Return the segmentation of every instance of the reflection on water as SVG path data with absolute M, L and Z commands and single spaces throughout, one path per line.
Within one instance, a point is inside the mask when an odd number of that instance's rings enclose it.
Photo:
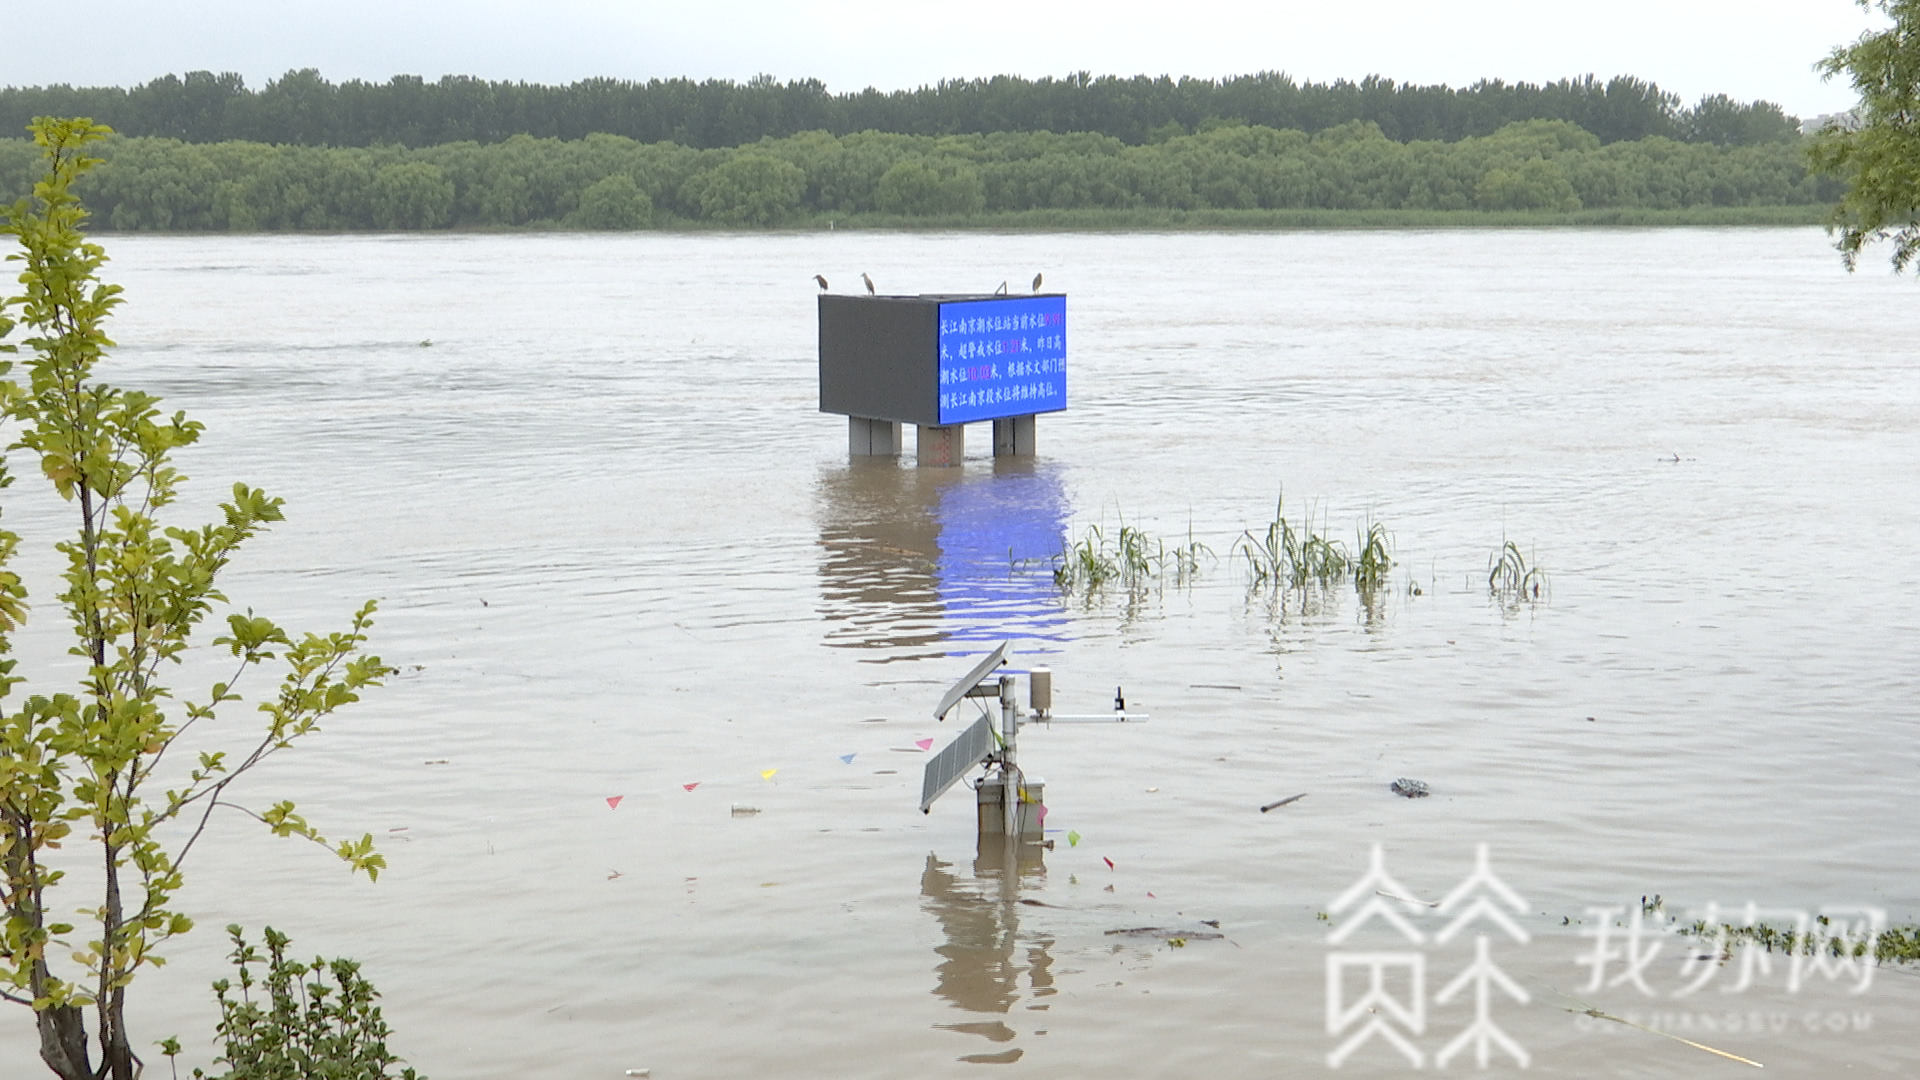
M 958 651 L 943 643 L 995 641 L 1012 637 L 1064 641 L 1066 620 L 1046 566 L 1060 549 L 1068 514 L 1066 494 L 1057 467 L 1025 461 L 1000 460 L 963 469 L 920 469 L 880 459 L 825 470 L 819 483 L 822 601 L 826 644 L 833 647 L 895 650 L 873 662 L 935 657 Z
M 1054 995 L 1050 936 L 1039 932 L 1021 936 L 1018 916 L 1022 883 L 1037 887 L 1044 882 L 1045 870 L 1039 845 L 982 844 L 969 881 L 950 873 L 952 865 L 928 854 L 922 880 L 923 906 L 939 920 L 947 941 L 935 950 L 940 957 L 934 993 L 965 1012 L 1007 1017 L 1022 996 L 1020 984 L 1024 975 L 1028 997 L 1037 999 Z M 1019 1035 L 1004 1019 L 938 1024 L 937 1028 L 985 1038 L 995 1044 L 1012 1043 Z M 1025 1050 L 1015 1045 L 1004 1049 L 966 1054 L 957 1059 L 968 1063 L 1003 1064 L 1020 1060 Z M 1028 1011 L 1045 1012 L 1047 1003 L 1026 1005 Z

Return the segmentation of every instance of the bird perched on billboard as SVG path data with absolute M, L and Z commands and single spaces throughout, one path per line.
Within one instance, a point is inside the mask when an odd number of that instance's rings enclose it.
M 1032 280 L 1031 292 L 1035 293 L 1039 293 L 1043 280 L 1043 273 L 1037 273 Z
M 814 279 L 821 291 L 827 291 L 830 287 L 828 282 L 823 275 L 815 274 Z
M 861 277 L 869 294 L 875 295 L 876 291 L 874 282 L 866 272 L 862 272 Z

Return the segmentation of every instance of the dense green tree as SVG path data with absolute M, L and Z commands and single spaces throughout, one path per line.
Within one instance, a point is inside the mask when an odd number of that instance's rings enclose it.
M 592 183 L 582 191 L 577 208 L 566 219 L 568 224 L 580 228 L 596 230 L 634 230 L 643 228 L 652 223 L 653 210 L 652 201 L 631 177 L 622 173 L 615 173 Z
M 913 215 L 978 213 L 985 205 L 985 187 L 977 171 L 964 164 L 910 159 L 898 162 L 879 178 L 874 195 L 874 206 L 883 212 Z
M 413 161 L 382 166 L 375 174 L 370 194 L 373 202 L 374 225 L 384 229 L 431 229 L 446 224 L 450 218 L 455 196 L 453 184 L 437 166 L 424 162 Z
M 707 172 L 696 175 L 687 182 L 683 200 L 697 208 L 701 216 L 722 224 L 756 226 L 777 224 L 791 215 L 799 206 L 807 186 L 806 174 L 792 163 L 764 154 L 752 153 L 737 156 Z
M 1397 141 L 1371 121 L 1349 121 L 1316 132 L 1217 121 L 1140 146 L 1095 133 L 1012 132 L 948 136 L 807 132 L 738 149 L 701 150 L 604 134 L 566 141 L 518 135 L 495 143 L 468 141 L 421 148 L 277 146 L 254 142 L 195 144 L 170 139 L 116 138 L 102 145 L 103 164 L 80 181 L 103 222 L 123 230 L 288 230 L 546 227 L 619 228 L 693 220 L 756 228 L 808 214 L 836 217 L 869 212 L 951 218 L 982 212 L 1091 209 L 1561 210 L 1803 205 L 1835 199 L 1839 181 L 1811 176 L 1800 143 L 1723 144 L 1656 137 L 1609 143 L 1567 121 L 1529 120 L 1465 139 Z M 0 138 L 0 198 L 25 194 L 31 186 L 31 143 Z
M 1827 77 L 1846 76 L 1861 97 L 1853 122 L 1830 125 L 1816 137 L 1810 154 L 1816 167 L 1843 180 L 1847 188 L 1831 222 L 1839 234 L 1838 246 L 1849 269 L 1855 269 L 1860 252 L 1870 242 L 1889 238 L 1894 243 L 1890 261 L 1897 272 L 1905 269 L 1920 251 L 1920 0 L 1858 0 L 1864 8 L 1876 8 L 1893 20 L 1891 27 L 1833 51 L 1821 66 Z
M 1534 119 L 1566 120 L 1610 143 L 1656 136 L 1743 145 L 1793 140 L 1797 125 L 1774 105 L 1710 96 L 1691 108 L 1649 82 L 1624 76 L 1602 81 L 1591 76 L 1540 84 L 1485 80 L 1462 88 L 1399 82 L 1379 76 L 1314 84 L 1271 71 L 1222 79 L 1075 75 L 1034 79 L 1010 76 L 946 81 L 909 90 L 831 94 L 818 80 L 654 80 L 642 83 L 598 78 L 561 86 L 398 75 L 385 82 L 331 82 L 305 68 L 250 90 L 237 75 L 200 72 L 166 76 L 135 88 L 16 87 L 0 89 L 0 131 L 16 131 L 35 115 L 92 113 L 125 133 L 200 142 L 245 141 L 322 146 L 431 145 L 462 142 L 497 143 L 517 135 L 573 141 L 598 132 L 703 149 L 732 148 L 817 130 L 840 136 L 866 131 L 937 137 L 999 131 L 1091 132 L 1141 146 L 1225 124 L 1317 132 L 1353 121 L 1371 122 L 1391 141 L 1448 141 L 1491 134 L 1509 123 Z

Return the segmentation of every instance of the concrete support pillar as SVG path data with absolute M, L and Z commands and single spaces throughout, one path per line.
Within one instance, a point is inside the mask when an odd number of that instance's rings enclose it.
M 993 452 L 995 457 L 1020 456 L 1031 456 L 1035 454 L 1036 426 L 1036 417 L 1032 414 L 993 420 Z
M 896 457 L 901 451 L 901 424 L 897 422 L 878 420 L 849 416 L 849 456 L 854 457 Z
M 917 465 L 921 467 L 936 467 L 961 466 L 964 456 L 964 426 L 956 424 L 940 426 L 917 426 Z

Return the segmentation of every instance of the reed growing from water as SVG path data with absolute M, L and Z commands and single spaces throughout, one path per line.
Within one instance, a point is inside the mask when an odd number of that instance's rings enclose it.
M 1538 600 L 1541 596 L 1545 576 L 1537 565 L 1530 566 L 1514 541 L 1507 540 L 1496 554 L 1490 558 L 1487 581 L 1489 592 L 1497 598 L 1510 603 Z
M 1122 586 L 1134 593 L 1171 576 L 1176 584 L 1185 584 L 1198 574 L 1202 557 L 1212 559 L 1211 549 L 1188 534 L 1187 543 L 1169 549 L 1164 541 L 1138 528 L 1122 523 L 1111 540 L 1099 525 L 1090 525 L 1080 541 L 1065 545 L 1053 562 L 1053 581 L 1062 592 L 1090 594 L 1114 583 Z
M 1349 580 L 1363 596 L 1372 597 L 1388 582 L 1388 575 L 1394 563 L 1392 537 L 1383 524 L 1372 520 L 1356 535 L 1357 557 L 1342 542 L 1328 536 L 1324 519 L 1316 526 L 1311 510 L 1296 525 L 1286 519 L 1283 496 L 1277 503 L 1274 518 L 1260 535 L 1246 529 L 1234 546 L 1234 553 L 1245 559 L 1253 587 L 1274 587 L 1302 591 L 1313 585 L 1323 590 Z

